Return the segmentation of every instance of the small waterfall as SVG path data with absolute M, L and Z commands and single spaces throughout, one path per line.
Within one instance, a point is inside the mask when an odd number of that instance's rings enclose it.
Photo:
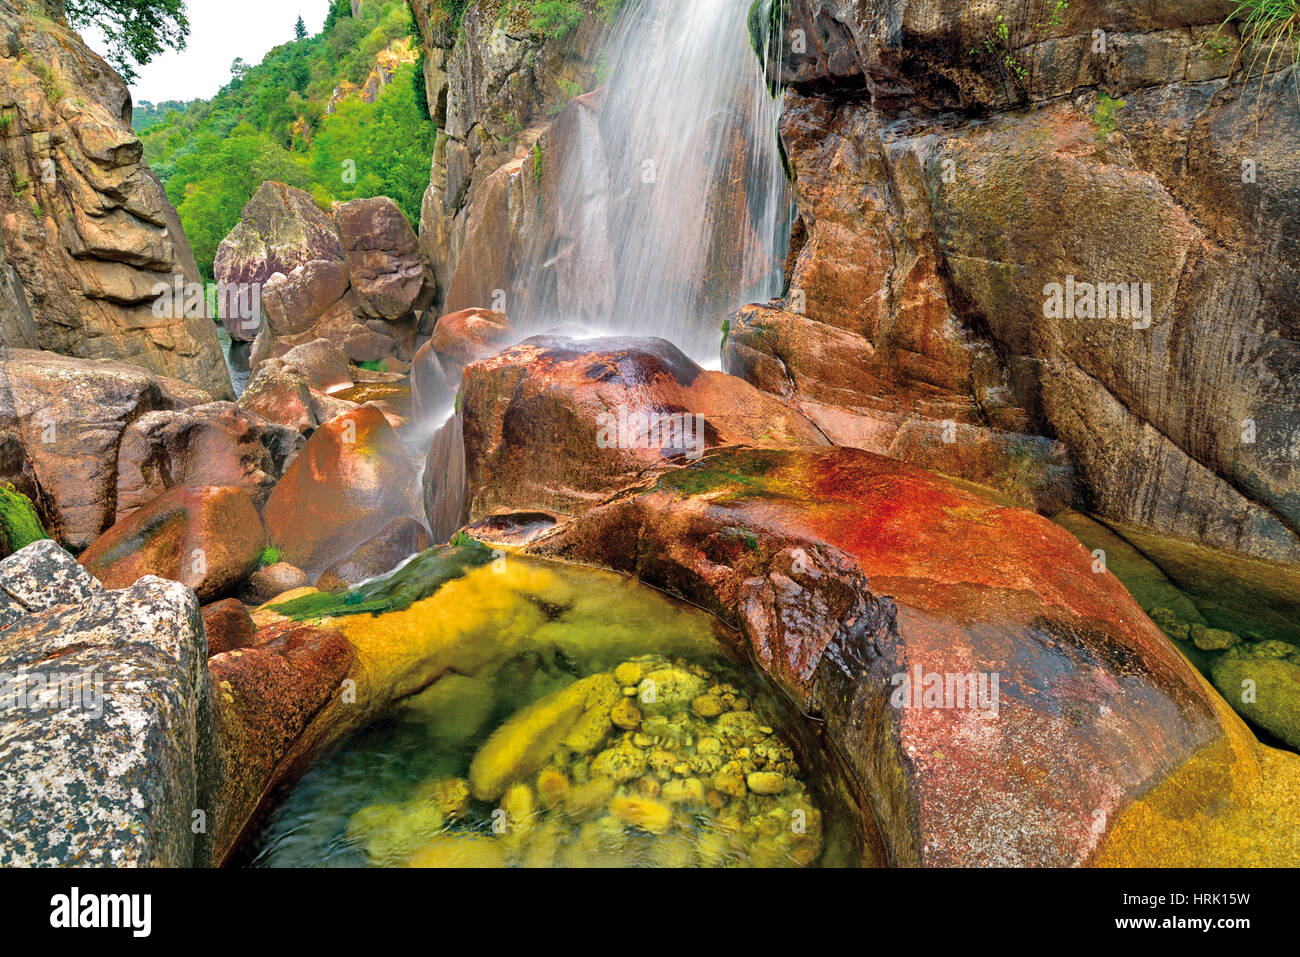
M 608 36 L 601 63 L 608 76 L 603 89 L 571 106 L 556 124 L 558 155 L 538 158 L 557 167 L 552 228 L 531 252 L 512 286 L 525 292 L 515 322 L 526 333 L 570 321 L 621 334 L 667 337 L 699 361 L 716 363 L 724 316 L 742 304 L 779 295 L 789 227 L 790 204 L 777 138 L 781 102 L 768 91 L 762 63 L 752 47 L 747 20 L 752 0 L 629 0 Z

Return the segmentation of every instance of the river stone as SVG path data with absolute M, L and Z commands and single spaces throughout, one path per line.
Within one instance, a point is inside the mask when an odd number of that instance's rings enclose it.
M 130 424 L 123 433 L 117 459 L 116 522 L 125 519 L 174 486 L 232 486 L 242 488 L 259 508 L 304 442 L 300 433 L 231 403 L 223 402 L 191 407 L 183 410 L 147 413 Z
M 209 867 L 221 864 L 266 792 L 291 772 L 294 760 L 310 756 L 313 748 L 346 735 L 351 728 L 347 721 L 361 710 L 354 704 L 343 704 L 343 717 L 313 725 L 329 703 L 344 701 L 342 683 L 356 659 L 353 647 L 339 632 L 293 622 L 260 629 L 248 646 L 212 656 L 208 663 L 213 685 L 214 734 L 206 805 L 211 808 L 207 831 L 195 838 L 196 865 Z
M 29 677 L 90 675 L 91 687 L 102 693 L 79 700 L 82 706 L 54 710 L 0 709 L 0 864 L 7 866 L 190 866 L 193 853 L 192 814 L 196 806 L 196 765 L 201 759 L 198 729 L 210 722 L 206 643 L 195 594 L 180 584 L 147 577 L 125 591 L 103 591 L 74 570 L 71 558 L 43 541 L 0 563 L 0 588 L 7 596 L 27 595 L 28 613 L 0 632 L 0 679 L 10 682 L 25 668 Z
M 315 578 L 336 562 L 345 559 L 395 519 L 405 517 L 421 519 L 423 508 L 418 486 L 418 475 L 393 428 L 379 410 L 364 406 L 327 421 L 314 434 L 272 492 L 262 513 L 272 543 L 280 549 L 283 557 Z
M 181 582 L 195 590 L 201 601 L 208 602 L 227 596 L 256 568 L 266 535 L 256 507 L 245 491 L 234 487 L 181 487 L 175 487 L 103 533 L 80 557 L 80 562 L 109 588 L 124 588 L 148 574 Z
M 0 433 L 10 434 L 23 453 L 8 465 L 13 470 L 2 479 L 21 487 L 36 484 L 51 534 L 74 549 L 84 548 L 116 520 L 115 496 L 119 451 L 124 434 L 132 423 L 151 412 L 180 410 L 211 399 L 133 365 L 110 361 L 76 359 L 45 352 L 13 349 L 0 355 Z
M 459 383 L 465 367 L 480 359 L 498 352 L 511 342 L 515 334 L 507 314 L 483 309 L 473 308 L 442 316 L 433 330 L 432 348 L 447 379 L 453 386 Z
M 259 569 L 249 576 L 239 594 L 240 599 L 250 605 L 261 606 L 282 595 L 309 586 L 310 578 L 304 571 L 289 562 L 277 562 L 264 568 Z
M 590 508 L 652 467 L 701 455 L 706 449 L 731 444 L 763 446 L 826 446 L 826 438 L 807 418 L 739 378 L 703 369 L 667 340 L 610 337 L 582 340 L 540 335 L 468 366 L 461 389 L 464 451 L 471 522 L 504 511 L 523 510 L 575 514 Z M 673 425 L 660 427 L 658 437 L 632 421 L 653 412 Z M 434 483 L 436 474 L 427 470 L 427 482 Z
M 201 611 L 208 642 L 209 657 L 228 651 L 246 647 L 253 642 L 257 627 L 245 605 L 236 598 L 227 598 L 203 606 Z

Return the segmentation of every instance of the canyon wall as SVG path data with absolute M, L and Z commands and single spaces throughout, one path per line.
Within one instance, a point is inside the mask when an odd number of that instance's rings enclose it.
M 414 0 L 413 7 L 425 49 L 425 74 L 431 113 L 440 130 L 420 224 L 421 247 L 434 269 L 443 313 L 476 307 L 505 308 L 498 290 L 508 299 L 530 295 L 530 290 L 509 288 L 511 275 L 534 249 L 554 242 L 569 249 L 557 257 L 570 265 L 583 256 L 577 249 L 592 236 L 571 222 L 566 227 L 554 204 L 556 171 L 546 160 L 566 150 L 559 138 L 578 137 L 595 152 L 590 158 L 597 175 L 603 166 L 599 134 L 593 129 L 590 100 L 580 95 L 595 87 L 600 43 L 608 27 L 598 15 L 598 0 L 579 0 L 588 17 L 565 38 L 547 37 L 532 30 L 526 12 L 503 16 L 501 0 L 473 0 L 465 10 L 459 30 L 436 0 Z M 585 292 L 563 275 L 566 267 L 553 265 L 543 282 L 550 286 L 565 285 L 577 301 Z
M 1235 27 L 1219 29 L 1233 5 L 1221 2 L 1007 2 L 962 5 L 894 0 L 789 0 L 786 17 L 759 24 L 782 34 L 786 107 L 781 132 L 795 185 L 798 216 L 786 298 L 735 316 L 726 367 L 793 401 L 836 441 L 895 454 L 915 442 L 919 422 L 932 448 L 913 457 L 928 465 L 947 419 L 958 447 L 990 429 L 1048 436 L 1066 444 L 1078 472 L 1082 504 L 1109 521 L 1288 564 L 1300 561 L 1300 391 L 1300 292 L 1300 122 L 1295 75 L 1252 76 Z M 1127 314 L 1117 284 L 1144 297 Z M 1085 283 L 1099 288 L 1096 303 L 1087 303 Z
M 175 212 L 153 172 L 142 162 L 142 147 L 131 127 L 131 99 L 124 81 L 63 22 L 57 8 L 0 0 L 0 333 L 4 346 L 41 349 L 80 358 L 120 360 L 198 386 L 216 398 L 233 397 L 214 324 L 203 316 L 154 315 L 155 284 L 199 281 L 198 269 Z

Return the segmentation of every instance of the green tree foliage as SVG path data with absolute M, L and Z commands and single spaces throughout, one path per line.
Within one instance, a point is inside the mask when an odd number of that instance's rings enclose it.
M 78 30 L 93 24 L 100 27 L 109 44 L 109 59 L 128 82 L 136 77 L 134 66 L 145 64 L 166 48 L 183 49 L 189 29 L 184 0 L 66 0 L 65 11 L 69 24 Z
M 162 180 L 172 203 L 176 206 L 203 272 L 210 278 L 216 248 L 238 221 L 242 208 L 262 181 L 277 180 L 310 191 L 320 204 L 379 195 L 391 196 L 415 224 L 427 183 L 436 130 L 421 108 L 422 79 L 413 65 L 404 65 L 371 105 L 355 96 L 341 100 L 333 113 L 325 113 L 333 92 L 344 82 L 363 85 L 379 52 L 413 31 L 407 0 L 363 3 L 359 17 L 352 18 L 349 0 L 334 0 L 320 35 L 297 38 L 270 51 L 260 65 L 234 64 L 230 82 L 213 99 L 174 109 L 139 133 L 145 145 L 145 157 Z
M 307 27 L 301 15 L 297 20 L 295 26 L 295 39 L 299 40 L 306 39 L 308 35 Z

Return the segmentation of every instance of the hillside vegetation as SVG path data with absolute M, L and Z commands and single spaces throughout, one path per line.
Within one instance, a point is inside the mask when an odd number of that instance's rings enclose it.
M 333 202 L 381 195 L 390 196 L 417 224 L 437 130 L 428 115 L 411 13 L 407 0 L 365 0 L 354 18 L 349 0 L 334 0 L 321 33 L 291 40 L 272 50 L 258 66 L 235 61 L 230 82 L 211 100 L 196 101 L 161 118 L 144 115 L 145 129 L 136 129 L 145 145 L 145 158 L 159 176 L 179 214 L 204 275 L 210 277 L 217 246 L 238 221 L 242 207 L 262 182 L 275 179 L 306 190 L 326 209 Z M 385 85 L 378 82 L 377 62 L 384 64 Z

